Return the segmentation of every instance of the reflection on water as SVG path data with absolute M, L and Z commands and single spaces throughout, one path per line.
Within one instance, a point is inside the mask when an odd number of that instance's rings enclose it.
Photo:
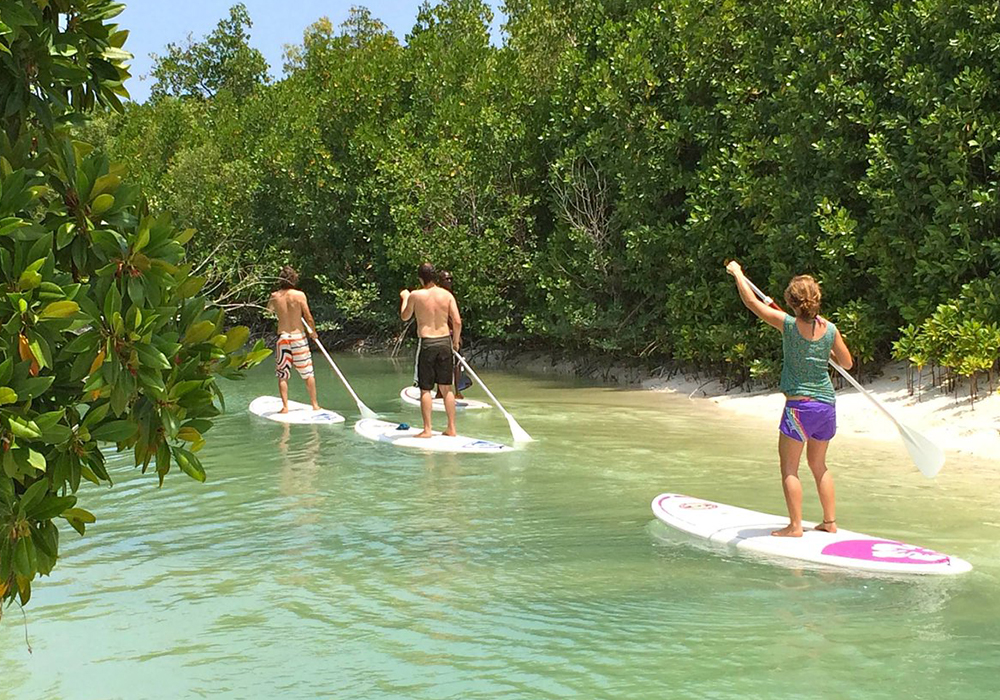
M 686 398 L 495 373 L 483 377 L 538 442 L 506 455 L 426 454 L 368 442 L 353 432 L 354 404 L 332 376 L 319 376 L 322 403 L 348 416 L 347 426 L 288 426 L 250 417 L 242 410 L 256 394 L 274 393 L 273 378 L 262 369 L 245 382 L 228 385 L 228 406 L 202 454 L 210 475 L 204 486 L 172 473 L 163 489 L 119 460 L 114 490 L 87 490 L 83 500 L 101 518 L 83 539 L 63 533 L 64 558 L 54 576 L 40 583 L 27 613 L 34 654 L 27 654 L 17 608 L 7 609 L 0 627 L 0 699 L 225 698 L 507 698 L 988 697 L 994 690 L 1000 623 L 998 517 L 1000 475 L 994 466 L 953 459 L 935 482 L 919 476 L 900 447 L 838 438 L 829 455 L 838 485 L 838 514 L 845 527 L 954 553 L 974 563 L 973 573 L 953 579 L 892 579 L 807 567 L 786 567 L 681 537 L 654 522 L 648 505 L 657 492 L 677 491 L 767 512 L 783 511 L 774 453 L 773 421 L 736 418 Z M 410 381 L 411 363 L 342 357 L 343 367 L 365 402 L 391 420 L 416 421 L 418 411 L 401 405 L 397 392 Z M 507 424 L 495 410 L 458 416 L 461 433 L 510 442 Z M 807 518 L 819 510 L 813 494 L 806 495 Z M 293 399 L 305 395 L 301 384 L 292 383 Z
M 315 522 L 318 518 L 320 507 L 324 499 L 316 493 L 316 478 L 320 469 L 318 461 L 322 439 L 320 433 L 321 427 L 314 425 L 306 425 L 297 431 L 293 442 L 291 424 L 281 424 L 282 433 L 277 445 L 281 463 L 279 486 L 280 493 L 288 499 L 289 507 L 299 511 L 298 522 L 305 523 Z M 321 426 L 325 430 L 329 430 L 332 426 Z

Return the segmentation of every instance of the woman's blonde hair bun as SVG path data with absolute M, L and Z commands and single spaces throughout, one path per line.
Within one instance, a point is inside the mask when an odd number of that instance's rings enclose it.
M 799 275 L 792 278 L 785 290 L 784 297 L 787 304 L 792 307 L 796 316 L 810 321 L 818 315 L 822 296 L 820 286 L 811 275 Z

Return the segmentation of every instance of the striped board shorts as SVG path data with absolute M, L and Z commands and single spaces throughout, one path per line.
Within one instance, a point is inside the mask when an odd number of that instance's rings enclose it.
M 306 379 L 314 376 L 308 339 L 303 332 L 298 331 L 290 333 L 280 333 L 276 347 L 276 374 L 279 379 L 287 380 L 290 376 L 290 367 L 294 366 L 301 378 Z

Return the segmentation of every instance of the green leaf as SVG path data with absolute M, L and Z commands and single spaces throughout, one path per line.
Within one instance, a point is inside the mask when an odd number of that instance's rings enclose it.
M 38 287 L 42 280 L 42 275 L 35 271 L 25 270 L 18 279 L 18 289 L 21 291 L 28 291 L 37 287 Z
M 189 327 L 183 338 L 184 343 L 189 344 L 197 344 L 203 342 L 213 335 L 215 330 L 215 323 L 209 320 L 204 320 Z
M 78 336 L 65 345 L 63 351 L 72 354 L 84 353 L 95 349 L 100 338 L 99 334 L 95 331 L 88 331 Z
M 17 574 L 27 579 L 31 579 L 36 573 L 35 568 L 32 563 L 34 558 L 33 545 L 29 536 L 26 537 L 22 536 L 16 541 L 14 552 L 14 569 Z
M 169 472 L 170 468 L 171 453 L 169 447 L 165 442 L 161 442 L 156 452 L 156 470 L 160 486 L 163 485 L 165 475 Z
M 177 447 L 172 447 L 171 450 L 175 460 L 182 471 L 189 476 L 199 482 L 205 482 L 207 477 L 206 473 L 199 459 L 191 452 L 183 448 Z
M 36 481 L 27 488 L 21 497 L 19 505 L 19 510 L 23 518 L 33 506 L 41 501 L 49 490 L 49 484 L 45 478 Z
M 28 453 L 28 462 L 30 466 L 39 471 L 45 471 L 47 466 L 46 458 L 41 453 L 29 448 Z
M 91 196 L 95 198 L 96 204 L 96 198 L 104 194 L 110 194 L 120 186 L 122 181 L 120 176 L 113 174 L 107 174 L 97 178 L 94 182 L 91 192 Z
M 76 504 L 77 500 L 76 496 L 59 496 L 53 495 L 44 499 L 36 506 L 30 509 L 26 509 L 28 518 L 36 520 L 49 520 L 53 518 L 61 516 L 66 511 L 71 508 Z
M 18 229 L 30 226 L 30 222 L 29 222 L 17 217 L 7 217 L 0 220 L 0 236 L 11 234 L 17 231 Z
M 144 366 L 160 370 L 167 370 L 171 369 L 172 365 L 165 355 L 153 346 L 143 343 L 134 343 L 134 347 L 140 361 Z
M 45 393 L 55 380 L 54 376 L 42 376 L 44 377 L 29 378 L 18 381 L 10 382 L 17 393 L 19 400 L 23 401 L 32 399 Z
M 39 552 L 43 552 L 51 558 L 55 559 L 58 555 L 58 546 L 59 532 L 57 527 L 52 522 L 46 522 L 39 527 L 32 530 L 32 537 Z M 51 520 L 51 518 L 40 518 L 33 516 L 37 519 L 42 520 Z M 66 497 L 71 498 L 75 501 L 75 497 Z
M 52 360 L 48 345 L 41 336 L 32 334 L 29 341 L 28 346 L 35 359 L 41 367 L 52 367 Z
M 129 297 L 137 310 L 144 305 L 145 297 L 145 287 L 143 277 L 130 277 L 127 284 L 127 288 Z
M 9 420 L 9 428 L 11 433 L 16 437 L 23 438 L 29 440 L 36 439 L 41 437 L 41 432 L 37 425 L 31 421 L 27 421 L 18 417 L 11 416 Z
M 182 427 L 177 434 L 177 438 L 186 442 L 196 442 L 202 439 L 202 436 L 198 430 L 193 427 Z
M 132 246 L 133 251 L 137 252 L 143 249 L 150 242 L 150 227 L 146 226 L 139 227 L 139 229 L 134 239 Z
M 44 307 L 39 314 L 39 318 L 46 319 L 55 318 L 60 319 L 67 318 L 78 313 L 80 308 L 78 303 L 74 301 L 55 301 Z
M 83 523 L 92 524 L 96 522 L 96 518 L 93 514 L 86 510 L 81 508 L 70 508 L 62 513 L 61 516 L 67 519 L 74 519 Z
M 114 47 L 106 47 L 102 53 L 103 57 L 108 60 L 117 62 L 126 61 L 130 61 L 134 56 L 130 53 L 120 48 Z
M 0 405 L 15 403 L 18 399 L 17 393 L 9 387 L 0 387 Z
M 188 228 L 183 231 L 174 238 L 176 242 L 183 245 L 190 241 L 195 234 L 196 230 L 192 228 Z
M 11 27 L 32 27 L 37 26 L 37 22 L 33 14 L 18 2 L 5 2 L 3 5 L 3 20 L 6 26 Z
M 117 283 L 113 282 L 105 298 L 103 311 L 105 318 L 109 323 L 116 312 L 120 313 L 122 306 L 122 297 L 117 287 Z
M 62 418 L 65 414 L 65 409 L 60 409 L 39 414 L 33 418 L 34 421 L 40 430 L 44 431 L 56 425 Z
M 232 353 L 243 347 L 249 337 L 249 329 L 245 326 L 236 326 L 228 331 L 225 342 L 223 343 L 222 348 L 226 353 Z
M 90 431 L 93 439 L 101 441 L 114 442 L 122 442 L 132 437 L 137 432 L 137 426 L 132 420 L 117 420 L 104 423 Z
M 187 277 L 187 279 L 177 286 L 174 293 L 177 299 L 185 299 L 191 297 L 200 292 L 206 282 L 206 278 L 197 276 Z
M 80 508 L 70 508 L 60 515 L 81 535 L 85 535 L 86 524 L 91 524 L 96 522 L 96 518 L 89 512 Z M 94 476 L 94 483 L 100 483 Z M 85 469 L 89 472 L 91 470 Z
M 60 444 L 70 439 L 73 435 L 72 429 L 64 425 L 54 425 L 42 430 L 41 439 L 48 444 Z
M 107 401 L 101 404 L 88 410 L 82 422 L 83 427 L 88 428 L 88 429 L 94 425 L 101 422 L 107 415 L 110 409 L 110 405 Z

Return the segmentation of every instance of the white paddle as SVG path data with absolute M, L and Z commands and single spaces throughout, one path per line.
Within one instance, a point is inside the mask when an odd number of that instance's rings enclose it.
M 896 427 L 910 456 L 919 470 L 928 478 L 932 478 L 938 474 L 945 462 L 945 455 L 940 448 L 921 433 L 903 424 L 874 396 L 862 387 L 846 370 L 830 358 L 829 363 L 856 389 L 860 392 L 885 414 Z M 744 277 L 753 291 L 760 299 L 764 303 L 776 309 L 781 310 L 779 306 L 770 297 L 766 295 L 748 279 Z
M 507 420 L 515 443 L 533 442 L 534 440 L 517 422 L 513 416 L 503 407 L 481 379 L 469 365 L 462 355 L 456 351 L 454 351 L 455 356 L 468 373 L 479 385 L 502 413 Z
M 317 337 L 315 341 L 317 345 L 356 403 L 363 418 L 378 419 L 379 415 L 364 404 L 355 392 L 339 368 L 328 353 L 323 345 Z M 313 331 L 303 318 L 303 324 L 309 333 L 313 333 Z

